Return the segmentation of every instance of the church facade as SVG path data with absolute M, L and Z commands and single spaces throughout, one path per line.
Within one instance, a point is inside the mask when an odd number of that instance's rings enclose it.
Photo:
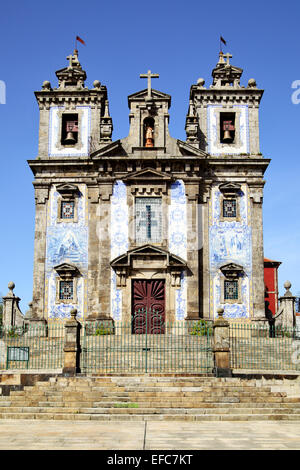
M 96 79 L 91 90 L 85 86 L 86 74 L 82 68 L 76 50 L 68 58 L 70 65 L 56 72 L 58 86 L 54 89 L 48 81 L 43 82 L 42 90 L 35 93 L 40 112 L 38 157 L 28 162 L 34 176 L 35 202 L 35 246 L 34 251 L 33 314 L 43 320 L 55 320 L 69 317 L 72 308 L 76 308 L 80 320 L 97 318 L 129 321 L 140 308 L 156 312 L 165 321 L 175 321 L 216 318 L 218 308 L 223 306 L 225 319 L 242 321 L 259 321 L 265 319 L 264 292 L 263 222 L 262 214 L 264 175 L 270 161 L 261 154 L 259 144 L 259 107 L 263 91 L 257 88 L 255 80 L 251 79 L 246 87 L 240 84 L 243 70 L 230 64 L 231 55 L 220 53 L 218 62 L 212 73 L 212 84 L 206 88 L 202 78 L 190 87 L 185 141 L 171 137 L 168 128 L 171 99 L 169 95 L 152 88 L 151 80 L 158 77 L 150 72 L 140 77 L 149 79 L 147 88 L 129 96 L 129 136 L 118 140 L 112 140 L 113 124 L 110 116 L 107 88 Z

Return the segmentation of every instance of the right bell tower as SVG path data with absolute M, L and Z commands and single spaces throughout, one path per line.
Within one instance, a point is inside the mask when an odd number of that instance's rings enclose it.
M 203 176 L 201 206 L 203 234 L 203 241 L 199 256 L 200 260 L 200 275 L 203 284 L 202 307 L 203 317 L 214 318 L 219 307 L 224 308 L 224 316 L 231 320 L 265 321 L 264 294 L 263 215 L 262 206 L 263 200 L 264 174 L 270 161 L 264 158 L 260 150 L 259 127 L 259 106 L 264 91 L 258 88 L 254 79 L 249 80 L 247 86 L 241 86 L 242 69 L 231 64 L 232 54 L 220 52 L 218 62 L 212 72 L 212 84 L 205 88 L 205 81 L 201 78 L 190 89 L 189 108 L 186 120 L 187 143 L 204 151 L 207 155 L 208 168 Z

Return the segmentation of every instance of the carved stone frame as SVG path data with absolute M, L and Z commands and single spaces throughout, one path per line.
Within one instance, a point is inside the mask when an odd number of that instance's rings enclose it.
M 241 185 L 233 183 L 227 183 L 219 185 L 219 190 L 221 191 L 220 204 L 220 221 L 223 222 L 230 222 L 235 221 L 239 222 L 241 221 L 240 214 L 240 197 Z M 236 217 L 224 217 L 224 213 L 223 202 L 225 200 L 235 200 L 236 202 Z
M 127 202 L 129 210 L 129 249 L 144 245 L 144 243 L 136 243 L 136 236 L 135 213 L 135 197 L 154 197 L 161 198 L 162 233 L 161 243 L 150 243 L 153 245 L 167 249 L 168 245 L 168 214 L 169 198 L 168 194 L 169 184 L 172 179 L 170 175 L 159 172 L 151 168 L 147 168 L 128 175 L 124 180 L 127 186 Z
M 132 280 L 139 279 L 165 279 L 165 302 L 166 320 L 171 321 L 175 320 L 175 302 L 176 290 L 180 288 L 181 280 L 181 273 L 187 269 L 186 262 L 179 257 L 171 254 L 169 251 L 155 245 L 150 244 L 148 245 L 140 246 L 130 250 L 125 254 L 121 255 L 111 262 L 111 266 L 117 274 L 117 288 L 122 289 L 122 310 L 124 314 L 123 320 L 130 321 L 131 316 L 132 284 Z
M 221 150 L 227 150 L 231 147 L 236 148 L 240 148 L 242 143 L 241 140 L 240 130 L 240 126 L 241 110 L 237 108 L 223 107 L 219 108 L 215 108 L 214 110 L 216 118 L 216 122 L 217 134 L 216 140 L 214 143 L 215 147 Z M 233 143 L 228 144 L 224 143 L 221 143 L 220 138 L 220 130 L 221 120 L 220 113 L 230 113 L 235 114 L 235 137 Z
M 77 296 L 77 278 L 79 274 L 79 270 L 75 266 L 67 264 L 68 263 L 64 263 L 55 267 L 54 268 L 57 273 L 56 282 L 56 293 L 55 304 L 77 304 L 78 301 Z M 60 281 L 73 281 L 73 299 L 60 299 Z
M 59 150 L 65 149 L 68 148 L 73 148 L 77 150 L 81 150 L 84 146 L 84 144 L 82 141 L 82 131 L 81 133 L 82 121 L 84 112 L 85 111 L 76 107 L 74 108 L 70 108 L 58 109 L 57 113 L 57 117 L 59 122 L 59 129 L 57 135 L 57 140 L 55 143 L 55 147 Z M 68 114 L 77 114 L 78 116 L 78 140 L 76 144 L 63 144 L 61 143 L 62 137 L 62 116 Z
M 228 263 L 230 264 L 225 265 L 220 268 L 221 274 L 221 295 L 220 304 L 243 304 L 241 288 L 244 272 L 243 267 L 233 263 Z M 238 281 L 238 299 L 225 299 L 225 281 Z
M 61 184 L 56 187 L 57 193 L 58 191 L 60 195 L 57 200 L 57 223 L 78 223 L 78 210 L 79 190 L 78 186 L 69 184 Z M 62 203 L 63 201 L 70 202 L 74 202 L 74 217 L 69 219 L 61 217 Z

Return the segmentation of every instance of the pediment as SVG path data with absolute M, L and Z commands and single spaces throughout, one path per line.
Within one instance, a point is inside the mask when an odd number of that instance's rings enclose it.
M 96 150 L 92 153 L 91 154 L 91 158 L 95 158 L 104 156 L 108 156 L 112 157 L 114 156 L 118 157 L 122 156 L 126 156 L 127 154 L 122 145 L 120 140 L 116 141 L 108 144 Z
M 225 265 L 224 265 L 221 267 L 220 268 L 221 272 L 227 277 L 236 277 L 241 274 L 244 270 L 245 269 L 241 266 L 235 263 L 229 263 Z
M 155 100 L 155 99 L 167 101 L 171 102 L 171 96 L 167 94 L 154 89 L 151 89 L 151 98 Z M 146 99 L 148 95 L 148 90 L 146 89 L 142 89 L 144 90 L 139 91 L 128 96 L 128 102 L 135 100 L 144 100 Z
M 169 181 L 172 179 L 170 175 L 166 173 L 160 172 L 150 167 L 134 172 L 131 173 L 124 178 L 124 181 L 129 181 L 131 182 L 145 180 L 153 182 L 154 181 Z
M 79 272 L 78 268 L 75 266 L 68 263 L 62 263 L 54 267 L 54 269 L 59 275 L 64 274 L 70 274 L 73 276 L 77 275 Z
M 62 196 L 66 196 L 73 195 L 79 192 L 79 189 L 77 185 L 66 183 L 67 184 L 62 184 L 56 185 L 56 191 L 60 193 Z
M 207 158 L 207 154 L 204 151 L 193 146 L 185 142 L 178 139 L 177 140 L 177 144 L 182 154 L 185 155 L 201 157 Z
M 229 183 L 224 183 L 220 185 L 219 186 L 220 191 L 225 194 L 229 194 L 232 193 L 236 194 L 237 193 L 241 190 L 241 185 L 236 183 L 228 182 Z
M 132 260 L 137 258 L 150 260 L 154 260 L 157 258 L 164 258 L 166 262 L 166 267 L 171 268 L 179 268 L 183 269 L 187 266 L 185 261 L 181 258 L 160 247 L 155 246 L 150 244 L 147 244 L 130 250 L 116 258 L 111 262 L 111 266 L 115 269 L 125 267 L 132 267 Z

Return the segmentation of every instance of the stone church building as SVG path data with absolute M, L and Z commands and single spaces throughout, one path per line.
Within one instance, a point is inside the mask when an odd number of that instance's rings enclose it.
M 35 93 L 40 112 L 38 157 L 28 162 L 34 176 L 35 202 L 35 243 L 34 254 L 33 313 L 41 319 L 52 320 L 69 317 L 72 307 L 77 309 L 79 319 L 103 318 L 129 321 L 137 310 L 143 308 L 157 313 L 166 321 L 204 318 L 213 320 L 217 315 L 217 309 L 223 306 L 226 319 L 242 321 L 265 320 L 264 292 L 263 222 L 262 217 L 264 174 L 270 161 L 261 155 L 259 143 L 259 107 L 263 92 L 252 78 L 245 87 L 240 82 L 243 70 L 230 63 L 231 55 L 220 53 L 218 62 L 212 72 L 212 83 L 207 86 L 202 78 L 190 86 L 185 141 L 170 136 L 168 128 L 172 96 L 152 88 L 152 81 L 159 76 L 150 72 L 140 76 L 147 79 L 147 88 L 128 96 L 129 116 L 129 135 L 123 139 L 112 140 L 113 127 L 106 86 L 95 80 L 91 89 L 85 87 L 86 73 L 81 67 L 76 49 L 68 58 L 68 66 L 57 71 L 58 86 L 53 88 L 48 80 L 43 83 L 42 90 Z

